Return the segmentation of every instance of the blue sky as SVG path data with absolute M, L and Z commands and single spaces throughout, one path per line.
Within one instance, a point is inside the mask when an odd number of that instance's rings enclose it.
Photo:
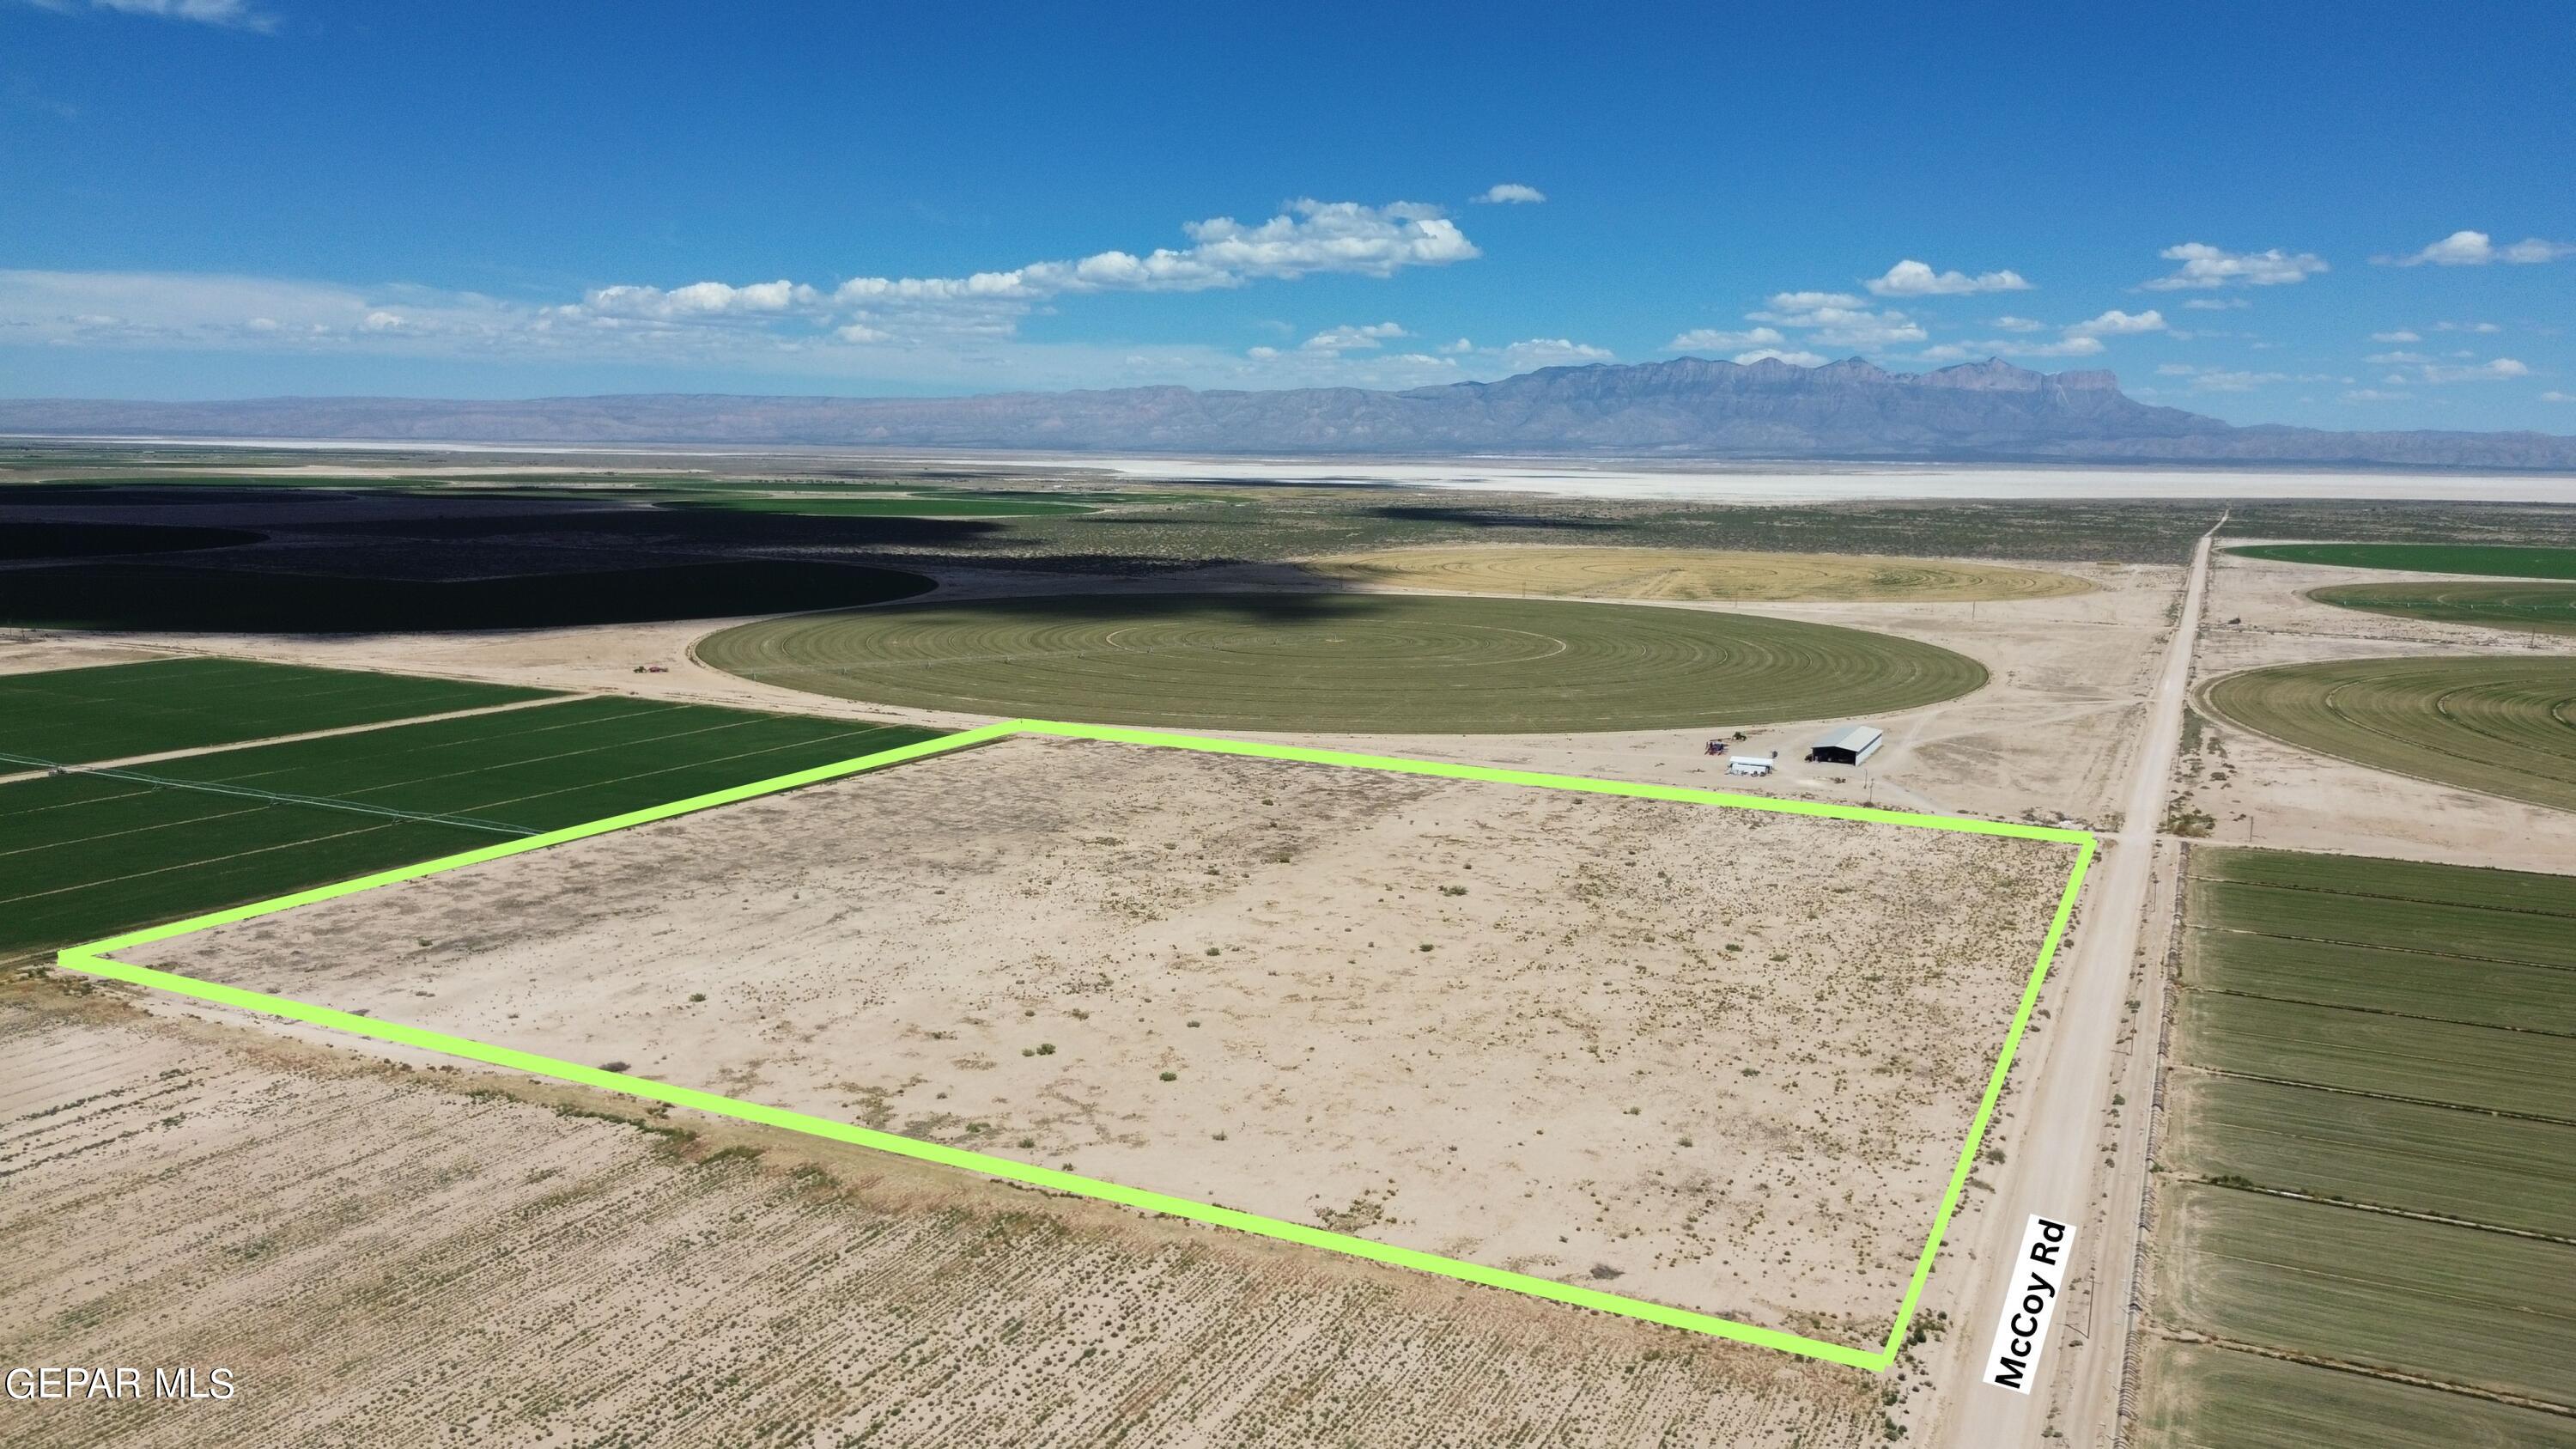
M 329 393 L 509 396 L 615 391 L 910 393 L 1139 384 L 1411 386 L 1590 360 L 1859 354 L 1901 370 L 1998 353 L 2038 368 L 2109 367 L 2135 395 L 2245 422 L 2576 430 L 2576 6 L 2553 4 L 2061 7 L 1780 6 L 1045 6 L 324 5 L 311 0 L 0 0 L 0 395 L 164 397 Z

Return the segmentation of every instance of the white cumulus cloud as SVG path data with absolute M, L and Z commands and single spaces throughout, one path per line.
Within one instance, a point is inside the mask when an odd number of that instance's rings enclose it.
M 1521 183 L 1501 183 L 1493 186 L 1472 199 L 1478 203 L 1501 204 L 1533 204 L 1545 202 L 1548 197 L 1538 189 Z
M 785 279 L 737 286 L 709 280 L 667 290 L 642 284 L 594 288 L 581 302 L 553 310 L 567 321 L 618 319 L 669 323 L 747 321 L 805 316 L 850 339 L 1009 335 L 1020 317 L 1057 297 L 1108 292 L 1188 292 L 1334 273 L 1383 278 L 1408 267 L 1445 265 L 1476 258 L 1481 252 L 1438 207 L 1404 201 L 1379 206 L 1307 199 L 1258 224 L 1221 216 L 1183 225 L 1191 245 L 1136 253 L 1120 250 L 952 277 L 853 276 L 827 291 Z
M 1972 276 L 1958 271 L 1937 272 L 1929 265 L 1918 260 L 1906 259 L 1898 262 L 1881 276 L 1864 284 L 1870 292 L 1879 296 L 1959 295 L 1992 292 L 2028 290 L 2033 285 L 2013 270 L 1992 271 Z
M 2498 247 L 2488 233 L 2462 229 L 2407 256 L 2375 259 L 2384 263 L 2405 266 L 2428 264 L 2447 266 L 2481 266 L 2494 263 L 2527 264 L 2546 263 L 2576 253 L 2576 245 L 2533 237 Z
M 1738 364 L 1747 365 L 1766 360 L 1773 360 L 1802 367 L 1815 367 L 1825 365 L 1827 358 L 1812 352 L 1799 350 L 1785 351 L 1774 349 L 1760 349 L 1736 354 L 1731 360 Z
M 2311 275 L 2329 270 L 2328 264 L 2313 253 L 2290 253 L 2278 247 L 2251 253 L 2232 252 L 2205 243 L 2189 242 L 2168 247 L 2158 254 L 2164 259 L 2183 263 L 2170 275 L 2148 280 L 2140 285 L 2150 290 L 2214 289 L 2232 285 L 2268 286 L 2300 283 Z
M 622 285 L 592 289 L 577 309 L 593 315 L 662 319 L 718 317 L 729 315 L 783 313 L 793 305 L 814 306 L 821 297 L 812 287 L 800 287 L 783 280 L 738 286 L 708 280 L 667 290 L 648 286 Z
M 1303 345 L 1307 350 L 1336 351 L 1380 348 L 1385 340 L 1406 338 L 1412 335 L 1399 324 L 1392 322 L 1355 326 L 1347 325 L 1328 329 L 1309 338 Z
M 1117 251 L 948 277 L 855 276 L 834 284 L 771 280 L 602 285 L 552 305 L 402 284 L 364 285 L 207 273 L 0 271 L 0 335 L 14 343 L 77 347 L 302 352 L 363 351 L 377 355 L 561 361 L 636 360 L 825 376 L 1037 386 L 1180 380 L 1229 386 L 1253 366 L 1240 354 L 1186 344 L 1110 349 L 1079 342 L 1020 343 L 1016 329 L 1026 315 L 1087 294 L 1238 287 L 1324 274 L 1377 277 L 1476 258 L 1478 250 L 1439 208 L 1405 201 L 1383 205 L 1305 200 L 1259 222 L 1217 217 L 1184 225 L 1185 245 L 1136 253 Z M 1377 353 L 1403 331 L 1382 323 L 1349 329 L 1343 340 L 1355 353 Z M 1502 367 L 1499 353 L 1481 352 L 1477 366 Z
M 2115 308 L 2105 311 L 2091 319 L 2069 325 L 2064 330 L 2069 337 L 2094 337 L 2144 333 L 2168 330 L 2168 324 L 2159 311 L 2152 309 L 2134 315 Z
M 2421 335 L 2411 330 L 2401 329 L 2370 334 L 2370 341 L 2387 344 L 2404 343 L 2417 343 L 2423 340 Z
M 1872 310 L 1862 298 L 1842 293 L 1805 291 L 1774 294 L 1765 309 L 1746 314 L 1748 320 L 1809 333 L 1802 340 L 1837 348 L 1870 348 L 1927 340 L 1927 332 L 1900 309 Z

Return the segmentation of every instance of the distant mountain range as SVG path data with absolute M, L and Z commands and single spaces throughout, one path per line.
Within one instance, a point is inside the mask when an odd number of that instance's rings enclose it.
M 729 444 L 1299 455 L 1613 454 L 1631 457 L 2349 464 L 2456 468 L 2576 469 L 2576 438 L 2527 432 L 2340 432 L 2269 425 L 2244 427 L 2127 398 L 2109 371 L 2038 373 L 1992 359 L 1919 374 L 1892 373 L 1858 358 L 1807 368 L 1768 359 L 1747 364 L 1687 358 L 1648 364 L 1549 368 L 1501 380 L 1388 391 L 1337 388 L 1237 391 L 1165 387 L 920 399 L 650 394 L 481 401 L 386 398 L 284 398 L 196 403 L 0 399 L 0 434 L 563 444 Z

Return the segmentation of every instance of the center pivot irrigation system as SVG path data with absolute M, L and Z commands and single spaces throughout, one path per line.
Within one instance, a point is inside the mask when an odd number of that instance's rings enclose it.
M 809 1135 L 1501 1289 L 1877 1372 L 1891 1368 L 1903 1346 L 1938 1249 L 1958 1204 L 2098 842 L 2086 831 L 1808 802 L 1103 726 L 1015 719 L 64 949 L 56 959 L 66 969 L 539 1076 Z M 2076 847 L 2075 858 L 1886 1340 L 1875 1349 L 1850 1346 L 931 1142 L 119 961 L 113 953 L 330 899 L 846 776 L 1022 735 L 1179 749 L 1417 775 L 2065 843 Z

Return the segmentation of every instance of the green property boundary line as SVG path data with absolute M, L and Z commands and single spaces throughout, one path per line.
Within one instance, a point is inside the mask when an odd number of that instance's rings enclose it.
M 1568 776 L 1103 726 L 1016 719 L 125 934 L 60 951 L 56 960 L 67 969 L 540 1076 L 786 1130 L 1473 1283 L 1877 1372 L 1894 1365 L 1943 1242 L 2098 843 L 2091 832 Z M 2067 843 L 2078 851 L 1886 1341 L 1876 1349 L 1854 1347 L 926 1141 L 117 961 L 111 953 L 401 882 L 1017 735 L 1081 739 L 1678 802 L 1722 805 L 1769 812 Z

